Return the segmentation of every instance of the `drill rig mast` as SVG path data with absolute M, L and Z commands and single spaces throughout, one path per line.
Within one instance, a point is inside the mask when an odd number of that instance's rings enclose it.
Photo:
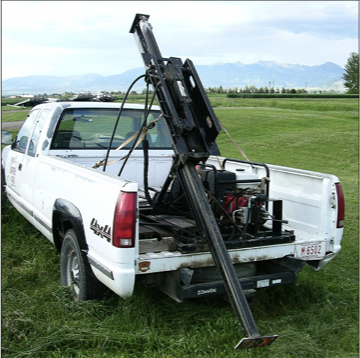
M 249 348 L 269 345 L 279 336 L 260 336 L 244 293 L 234 268 L 204 188 L 195 167 L 200 163 L 204 164 L 210 155 L 221 155 L 215 140 L 221 129 L 220 124 L 210 104 L 193 63 L 188 59 L 183 63 L 181 59 L 176 57 L 164 58 L 161 54 L 149 22 L 149 15 L 137 14 L 132 25 L 130 32 L 134 34 L 146 68 L 148 82 L 153 86 L 156 96 L 172 138 L 172 143 L 175 153 L 173 164 L 168 177 L 160 193 L 155 199 L 155 205 L 160 203 L 164 200 L 167 191 L 174 178 L 178 177 L 185 194 L 201 236 L 206 240 L 209 246 L 215 263 L 221 273 L 227 293 L 234 311 L 246 337 L 242 338 L 235 348 Z

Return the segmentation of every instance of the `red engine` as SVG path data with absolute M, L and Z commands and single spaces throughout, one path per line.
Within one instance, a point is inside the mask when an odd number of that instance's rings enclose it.
M 198 171 L 202 179 L 204 187 L 208 190 L 210 198 L 212 198 L 214 205 L 214 212 L 218 219 L 226 225 L 226 221 L 235 223 L 245 231 L 252 234 L 256 233 L 269 217 L 265 207 L 268 199 L 264 192 L 263 180 L 256 177 L 256 179 L 249 179 L 249 173 L 236 173 L 224 170 L 214 170 L 204 169 Z M 243 177 L 245 179 L 238 179 Z
M 240 197 L 231 192 L 227 193 L 226 192 L 225 198 L 223 204 L 223 208 L 230 214 L 239 209 L 243 207 L 247 207 L 248 203 L 248 198 L 241 196 Z

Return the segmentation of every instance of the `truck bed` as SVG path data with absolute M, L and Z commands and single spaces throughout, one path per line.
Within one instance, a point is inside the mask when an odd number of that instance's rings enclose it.
M 302 246 L 313 242 L 326 244 L 325 254 L 334 256 L 340 249 L 342 229 L 336 230 L 332 224 L 336 219 L 336 211 L 327 205 L 331 199 L 329 192 L 335 194 L 334 183 L 338 182 L 337 178 L 332 175 L 278 166 L 268 165 L 270 172 L 270 198 L 283 201 L 283 219 L 289 222 L 283 225 L 283 230 L 294 233 L 295 243 L 264 245 L 246 245 L 242 244 L 229 246 L 230 251 L 234 250 L 233 256 L 235 260 L 245 262 L 279 258 L 288 255 L 296 256 L 300 258 L 318 260 L 325 258 L 320 255 L 309 255 L 299 252 Z M 208 246 L 204 243 L 190 250 L 182 250 L 184 240 L 179 240 L 179 236 L 191 238 L 191 233 L 196 237 L 197 228 L 195 222 L 191 216 L 179 215 L 153 214 L 152 209 L 145 196 L 143 185 L 143 157 L 142 150 L 136 150 L 128 162 L 122 178 L 138 183 L 139 189 L 139 261 L 159 259 L 181 257 L 187 258 L 179 261 L 173 266 L 167 264 L 167 270 L 175 269 L 187 263 L 189 256 L 194 255 L 197 266 L 201 266 L 201 262 L 213 265 Z M 149 172 L 149 185 L 152 189 L 151 195 L 160 190 L 167 176 L 171 165 L 173 151 L 152 151 L 150 155 Z M 56 150 L 56 155 L 81 166 L 92 167 L 99 159 L 105 156 L 103 151 L 90 151 L 74 150 L 69 153 L 60 153 Z M 235 162 L 226 162 L 226 169 L 231 171 L 242 170 L 249 171 L 261 178 L 266 175 L 264 167 Z M 106 174 L 115 178 L 122 161 L 106 167 Z M 210 157 L 208 163 L 220 169 L 219 164 L 226 158 L 218 157 Z M 112 160 L 121 158 L 127 153 L 120 151 L 115 156 L 111 156 Z M 201 260 L 199 255 L 203 255 L 205 260 Z M 272 200 L 269 204 L 271 212 Z M 266 225 L 271 226 L 270 220 Z M 103 171 L 100 167 L 97 171 Z M 144 273 L 139 270 L 138 274 Z

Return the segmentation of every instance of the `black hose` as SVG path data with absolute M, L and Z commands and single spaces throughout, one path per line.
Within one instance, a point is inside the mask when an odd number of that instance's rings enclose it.
M 144 111 L 144 119 L 140 129 L 137 136 L 133 142 L 132 146 L 128 153 L 120 170 L 118 176 L 121 176 L 122 172 L 125 167 L 126 163 L 133 151 L 140 136 L 143 129 L 146 125 L 147 121 L 147 118 L 150 113 L 151 108 L 155 99 L 156 91 L 160 83 L 157 86 L 152 97 L 149 108 L 148 110 L 147 108 L 149 84 L 147 80 L 147 84 L 146 97 Z M 148 74 L 149 73 L 145 74 L 148 75 Z
M 149 192 L 148 179 L 149 156 L 148 154 L 149 144 L 149 143 L 145 136 L 143 142 L 144 164 L 144 170 L 143 174 L 144 178 L 144 188 L 145 196 L 150 206 L 154 209 L 159 212 L 162 212 L 162 209 L 158 206 L 155 203 L 151 197 Z M 146 114 L 146 118 L 150 112 L 157 90 L 161 84 L 159 81 L 158 83 L 155 89 L 154 88 L 154 93 L 149 106 L 148 113 Z M 147 106 L 147 96 L 146 98 L 145 109 Z M 148 86 L 147 88 L 147 94 L 148 92 Z
M 149 163 L 148 152 L 149 143 L 147 139 L 144 139 L 143 142 L 144 162 L 144 188 L 145 196 L 150 206 L 154 209 L 158 211 L 159 211 L 159 209 L 152 199 L 149 192 L 148 181 L 148 167 Z
M 226 206 L 224 206 L 224 209 L 228 209 L 231 203 L 234 201 L 236 202 L 236 200 L 243 196 L 244 191 L 245 191 L 250 188 L 246 188 L 246 189 L 241 190 L 241 192 L 236 194 L 237 195 L 234 195 L 232 199 L 228 202 Z
M 223 213 L 227 216 L 230 221 L 234 226 L 234 228 L 235 228 L 239 231 L 242 236 L 243 234 L 243 232 L 235 222 L 232 218 L 227 212 L 221 204 L 208 189 L 204 187 L 205 190 L 211 198 L 217 205 Z
M 144 113 L 145 113 L 143 122 L 141 126 L 135 139 L 134 140 L 132 145 L 127 155 L 126 156 L 122 166 L 118 174 L 120 177 L 126 165 L 129 158 L 132 153 L 141 134 L 144 127 L 145 127 L 147 119 L 147 114 L 146 110 L 147 102 L 147 95 L 148 91 L 146 91 L 146 100 L 145 104 Z M 147 86 L 148 88 L 148 85 Z
M 142 78 L 146 76 L 146 74 L 143 74 L 135 79 L 130 86 L 127 91 L 125 95 L 120 108 L 118 114 L 114 128 L 107 151 L 104 164 L 103 167 L 103 171 L 105 172 L 108 160 L 109 155 L 112 145 L 113 141 L 117 128 L 119 120 L 120 120 L 121 114 L 122 111 L 128 96 L 132 88 L 135 84 L 138 81 Z

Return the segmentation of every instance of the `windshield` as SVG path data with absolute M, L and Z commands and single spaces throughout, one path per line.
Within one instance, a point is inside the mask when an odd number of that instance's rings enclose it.
M 112 134 L 119 111 L 117 108 L 66 108 L 62 114 L 56 130 L 52 144 L 51 149 L 104 149 L 108 148 Z M 112 144 L 111 148 L 115 149 L 128 140 L 123 149 L 130 149 L 143 122 L 144 118 L 144 110 L 140 109 L 123 109 Z M 155 126 L 147 132 L 147 137 L 150 149 L 171 149 L 171 137 L 162 116 L 159 120 L 160 111 L 152 111 L 147 119 L 147 125 L 158 118 Z M 141 142 L 137 148 L 143 148 Z

